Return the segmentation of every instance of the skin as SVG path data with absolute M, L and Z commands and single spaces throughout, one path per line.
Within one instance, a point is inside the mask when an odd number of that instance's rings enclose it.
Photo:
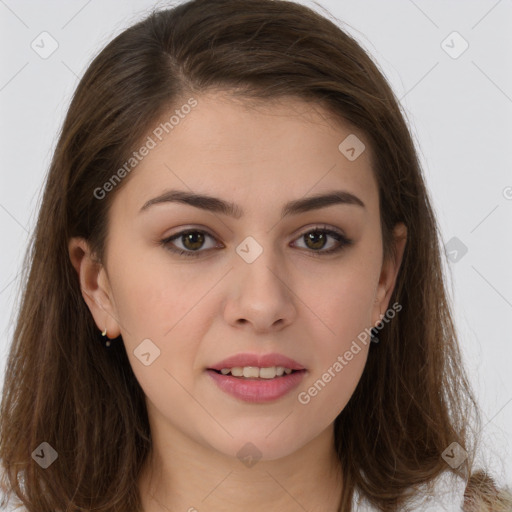
M 197 96 L 198 104 L 139 164 L 115 196 L 109 216 L 109 236 L 103 265 L 96 262 L 85 240 L 73 237 L 69 244 L 70 258 L 80 277 L 83 296 L 99 329 L 113 338 L 121 334 L 136 378 L 145 392 L 154 447 L 140 478 L 139 487 L 145 512 L 169 510 L 221 512 L 237 508 L 251 512 L 269 511 L 337 511 L 342 477 L 334 449 L 333 421 L 349 401 L 364 369 L 370 344 L 360 344 L 361 350 L 306 406 L 296 399 L 299 392 L 309 389 L 366 328 L 376 325 L 388 308 L 406 241 L 406 227 L 398 224 L 395 230 L 396 257 L 383 261 L 378 189 L 371 167 L 370 147 L 363 134 L 347 124 L 334 121 L 322 107 L 291 98 L 249 106 L 219 91 Z M 260 404 L 245 403 L 221 391 L 205 371 L 207 367 L 239 352 L 281 353 L 301 363 L 308 370 L 300 386 L 275 402 Z M 234 202 L 245 212 L 239 219 L 178 203 L 157 204 L 139 212 L 144 203 L 169 189 L 192 191 Z M 284 202 L 334 190 L 345 190 L 357 196 L 366 205 L 339 204 L 279 218 Z M 174 239 L 175 248 L 199 247 L 204 252 L 196 258 L 174 254 L 158 242 L 189 227 L 208 231 L 203 245 L 186 245 L 183 238 Z M 354 243 L 331 255 L 315 255 L 338 244 L 331 236 L 322 244 L 307 244 L 303 235 L 325 224 L 340 231 Z M 366 149 L 355 161 L 349 161 L 337 147 L 352 132 L 366 144 Z M 249 235 L 264 249 L 261 255 L 250 265 L 237 254 L 236 247 Z M 160 349 L 160 356 L 145 367 L 133 352 L 148 337 Z M 249 468 L 236 455 L 248 441 L 258 448 L 262 458 Z

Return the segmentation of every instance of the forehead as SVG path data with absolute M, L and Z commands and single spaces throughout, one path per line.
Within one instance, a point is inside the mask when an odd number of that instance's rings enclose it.
M 318 103 L 293 97 L 275 98 L 266 100 L 255 98 L 247 98 L 230 95 L 226 92 L 210 92 L 196 98 L 197 105 L 180 123 L 172 133 L 176 135 L 175 140 L 177 146 L 178 140 L 189 139 L 183 142 L 197 145 L 198 140 L 191 140 L 191 137 L 199 138 L 204 148 L 212 151 L 235 150 L 239 152 L 240 156 L 248 160 L 252 157 L 257 158 L 270 154 L 274 159 L 279 155 L 289 160 L 296 154 L 309 153 L 313 155 L 330 145 L 337 149 L 337 140 L 341 133 L 349 133 L 353 131 L 348 123 L 339 118 L 335 119 L 334 114 Z M 284 150 L 294 148 L 294 152 L 275 151 L 280 148 Z M 161 120 L 169 117 L 168 113 L 162 116 Z
M 199 193 L 235 194 L 245 201 L 255 201 L 260 208 L 266 204 L 254 200 L 264 194 L 270 201 L 274 199 L 281 205 L 283 197 L 290 199 L 335 188 L 342 187 L 355 194 L 366 197 L 366 202 L 370 202 L 377 191 L 371 165 L 370 149 L 363 133 L 334 116 L 320 104 L 291 97 L 268 100 L 235 97 L 225 92 L 211 92 L 195 96 L 196 106 L 182 110 L 179 102 L 164 112 L 147 134 L 143 141 L 153 140 L 153 148 L 142 158 L 133 171 L 123 196 L 141 204 L 141 197 L 148 199 L 151 194 L 161 193 L 165 188 L 178 188 Z M 345 140 L 358 140 L 364 149 L 356 159 L 350 160 L 342 151 Z

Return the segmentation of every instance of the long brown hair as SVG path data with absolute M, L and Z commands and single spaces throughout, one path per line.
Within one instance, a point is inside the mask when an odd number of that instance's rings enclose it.
M 122 342 L 106 350 L 98 340 L 98 330 L 82 296 L 79 281 L 68 254 L 68 240 L 75 235 L 86 238 L 101 263 L 108 231 L 108 209 L 129 175 L 100 201 L 95 193 L 128 158 L 165 110 L 207 90 L 225 90 L 247 101 L 293 97 L 322 104 L 331 113 L 359 128 L 368 137 L 375 159 L 373 167 L 379 190 L 384 250 L 389 255 L 392 229 L 400 221 L 408 227 L 407 245 L 391 302 L 402 304 L 402 312 L 379 333 L 380 344 L 372 345 L 363 374 L 351 399 L 335 421 L 335 443 L 343 471 L 342 510 L 349 511 L 355 487 L 381 510 L 394 511 L 406 503 L 405 492 L 415 485 L 429 482 L 448 470 L 469 478 L 477 445 L 470 432 L 480 425 L 478 408 L 464 372 L 445 287 L 438 230 L 413 143 L 398 102 L 382 74 L 360 46 L 336 24 L 305 6 L 282 0 L 194 0 L 166 10 L 156 11 L 112 40 L 91 63 L 75 91 L 52 160 L 37 223 L 26 257 L 22 299 L 6 367 L 0 424 L 0 456 L 4 469 L 2 487 L 21 499 L 29 512 L 64 510 L 111 512 L 142 511 L 136 481 L 152 444 L 144 395 L 133 373 Z M 454 441 L 470 454 L 458 470 L 451 469 L 440 455 Z M 44 469 L 34 462 L 33 452 L 45 441 L 58 453 L 57 462 Z

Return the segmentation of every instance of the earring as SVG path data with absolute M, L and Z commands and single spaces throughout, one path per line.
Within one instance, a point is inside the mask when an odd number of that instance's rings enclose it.
M 103 332 L 101 334 L 104 338 L 107 334 L 107 328 L 105 328 Z M 110 340 L 108 339 L 107 339 L 106 343 L 105 343 L 108 348 L 111 344 Z
M 378 332 L 379 331 L 375 328 L 371 328 L 371 342 L 374 343 L 379 343 L 379 340 L 377 336 Z

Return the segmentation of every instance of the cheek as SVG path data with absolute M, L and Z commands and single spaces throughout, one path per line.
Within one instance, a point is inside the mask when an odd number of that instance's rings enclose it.
M 316 275 L 316 283 L 324 286 L 314 286 L 314 292 L 307 295 L 316 316 L 322 322 L 316 322 L 315 335 L 314 365 L 311 373 L 301 388 L 303 399 L 299 396 L 299 402 L 309 409 L 311 414 L 317 414 L 326 419 L 334 419 L 346 405 L 357 385 L 364 369 L 370 347 L 370 335 L 371 319 L 380 268 L 378 263 L 380 256 L 368 250 L 364 254 L 355 252 L 327 275 Z
M 178 402 L 183 392 L 178 382 L 188 388 L 192 381 L 195 359 L 200 347 L 200 342 L 208 328 L 208 320 L 212 316 L 205 314 L 202 299 L 215 282 L 214 275 L 199 277 L 193 265 L 172 265 L 161 256 L 138 258 L 133 253 L 133 257 L 126 259 L 111 272 L 112 289 L 115 293 L 116 311 L 120 325 L 127 354 L 136 377 L 148 397 L 157 402 L 165 396 L 164 403 L 171 399 Z
M 336 345 L 339 349 L 349 340 L 355 338 L 361 331 L 370 326 L 373 307 L 375 301 L 379 270 L 378 264 L 371 258 L 362 258 L 354 257 L 349 260 L 344 261 L 338 266 L 334 266 L 327 272 L 307 280 L 307 289 L 303 289 L 306 294 L 307 303 L 323 325 L 323 335 L 319 339 L 326 339 L 329 346 Z
M 195 404 L 185 390 L 193 389 L 194 379 L 193 368 L 207 324 L 198 320 L 199 313 L 205 318 L 204 312 L 198 302 L 211 285 L 208 279 L 200 280 L 191 276 L 192 268 L 184 272 L 171 265 L 162 266 L 161 262 L 155 261 L 142 266 L 127 262 L 117 274 L 115 280 L 116 304 L 127 354 L 134 374 L 155 412 L 167 418 L 175 417 L 177 410 L 189 410 L 193 414 L 201 415 L 200 406 L 194 411 Z
M 111 274 L 111 279 L 115 293 L 116 311 L 123 328 L 134 338 L 154 337 L 161 339 L 173 336 L 173 332 L 179 328 L 179 323 L 191 313 L 214 282 L 214 275 L 201 272 L 195 264 L 174 264 L 164 248 L 155 248 L 145 251 L 138 257 L 132 247 L 130 258 L 119 258 L 120 263 Z
M 320 309 L 322 322 L 316 330 L 314 356 L 314 364 L 309 375 L 298 392 L 298 402 L 310 418 L 316 418 L 323 424 L 328 424 L 336 418 L 349 401 L 362 375 L 370 347 L 369 329 L 371 325 L 371 316 L 375 287 L 375 279 L 369 275 L 368 270 L 354 266 L 351 273 L 339 273 L 336 278 L 330 278 L 331 293 L 314 296 L 312 304 L 323 305 Z
M 346 406 L 358 384 L 366 363 L 369 348 L 369 344 L 356 343 L 347 350 L 337 352 L 321 370 L 311 375 L 298 392 L 297 401 L 309 418 L 316 418 L 324 425 L 330 424 Z

